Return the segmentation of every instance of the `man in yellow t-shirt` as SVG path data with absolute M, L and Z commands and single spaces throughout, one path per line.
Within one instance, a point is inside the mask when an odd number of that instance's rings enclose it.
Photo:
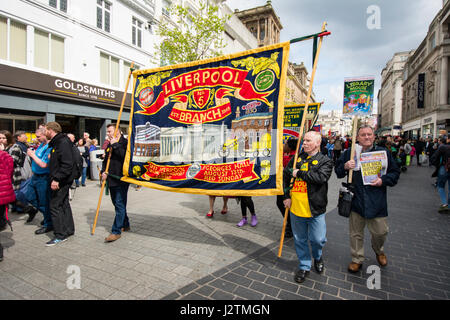
M 322 138 L 319 132 L 311 131 L 305 134 L 303 142 L 303 151 L 300 153 L 294 170 L 292 171 L 294 161 L 294 157 L 285 168 L 283 176 L 285 191 L 285 195 L 284 206 L 290 209 L 291 226 L 294 237 L 295 248 L 299 261 L 299 269 L 294 276 L 294 280 L 299 283 L 303 283 L 311 268 L 312 260 L 308 242 L 311 244 L 312 256 L 314 259 L 314 267 L 318 273 L 322 273 L 324 269 L 324 264 L 322 256 L 322 249 L 326 242 L 326 229 L 325 216 L 327 201 L 328 181 L 332 173 L 333 165 L 332 160 L 320 152 L 320 147 Z M 290 184 L 291 178 L 295 178 L 293 186 L 291 190 L 287 188 Z

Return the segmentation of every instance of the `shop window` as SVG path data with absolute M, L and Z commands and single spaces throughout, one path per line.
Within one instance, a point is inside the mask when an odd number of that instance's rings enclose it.
M 0 128 L 3 130 L 7 130 L 12 133 L 14 132 L 13 129 L 14 131 L 13 119 L 1 119 L 0 117 Z

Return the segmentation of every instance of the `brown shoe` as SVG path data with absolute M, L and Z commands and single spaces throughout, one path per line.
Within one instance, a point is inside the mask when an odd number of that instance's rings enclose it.
M 125 228 L 121 228 L 122 233 L 123 232 L 127 232 L 130 231 L 130 227 L 123 227 Z
M 121 237 L 121 235 L 119 234 L 110 234 L 106 239 L 105 237 L 105 242 L 111 242 L 115 241 Z
M 362 264 L 358 264 L 358 263 L 351 262 L 348 267 L 348 271 L 352 273 L 356 273 L 361 270 Z
M 379 264 L 379 265 L 383 267 L 387 265 L 387 258 L 385 254 L 379 254 L 381 255 L 376 255 L 377 260 Z

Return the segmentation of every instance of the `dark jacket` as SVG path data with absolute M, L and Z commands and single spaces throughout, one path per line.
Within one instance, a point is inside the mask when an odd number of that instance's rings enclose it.
M 307 183 L 307 192 L 311 213 L 313 216 L 317 216 L 326 212 L 328 187 L 328 181 L 332 173 L 333 167 L 333 163 L 331 159 L 320 152 L 308 159 L 307 160 L 308 154 L 302 151 L 298 158 L 296 168 L 299 170 L 304 163 L 308 163 L 308 171 L 298 171 L 297 176 Z M 290 189 L 288 188 L 292 177 L 292 171 L 294 160 L 293 156 L 284 170 L 283 175 L 284 188 L 285 192 L 284 199 L 290 199 Z M 316 160 L 318 164 L 313 164 L 311 163 Z
M 115 176 L 115 177 L 108 176 L 107 180 L 109 187 L 114 187 L 125 184 L 127 183 L 120 181 L 117 177 L 121 177 L 123 176 L 123 165 L 125 157 L 127 146 L 127 139 L 122 135 L 118 142 L 107 146 L 101 172 L 102 174 L 106 170 L 106 166 L 109 154 L 112 150 L 111 158 L 108 173 Z
M 375 187 L 368 185 L 364 185 L 363 182 L 361 171 L 353 171 L 352 185 L 355 187 L 355 194 L 352 203 L 352 210 L 365 218 L 369 219 L 388 216 L 387 205 L 387 186 L 395 186 L 399 178 L 400 170 L 391 153 L 384 148 L 377 146 L 366 152 L 386 150 L 387 154 L 388 164 L 386 175 L 382 176 L 381 179 L 383 182 L 381 187 Z M 350 148 L 338 159 L 336 163 L 335 172 L 338 178 L 343 178 L 349 173 L 344 168 L 345 163 L 350 160 Z
M 59 133 L 53 137 L 49 143 L 49 147 L 53 149 L 51 153 L 49 165 L 50 175 L 50 181 L 55 181 L 59 182 L 60 187 L 63 185 L 72 184 L 73 180 L 73 168 L 75 164 L 73 157 L 72 148 L 72 142 L 64 133 Z
M 430 159 L 430 163 L 436 167 L 436 168 L 440 168 L 441 165 L 445 165 L 450 157 L 450 145 L 448 144 L 441 144 L 443 145 L 439 146 L 437 150 Z

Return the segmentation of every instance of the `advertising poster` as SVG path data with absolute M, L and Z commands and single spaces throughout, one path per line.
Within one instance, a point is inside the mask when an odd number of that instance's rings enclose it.
M 363 116 L 372 114 L 374 95 L 374 77 L 361 77 L 359 78 L 346 78 L 344 84 L 344 90 L 343 113 L 345 115 L 356 115 Z
M 134 83 L 130 121 L 128 146 L 123 171 L 123 181 L 161 190 L 222 196 L 257 195 L 273 195 L 282 193 L 282 164 L 281 160 L 285 85 L 289 52 L 289 42 L 274 45 L 211 59 L 147 70 L 133 71 Z

